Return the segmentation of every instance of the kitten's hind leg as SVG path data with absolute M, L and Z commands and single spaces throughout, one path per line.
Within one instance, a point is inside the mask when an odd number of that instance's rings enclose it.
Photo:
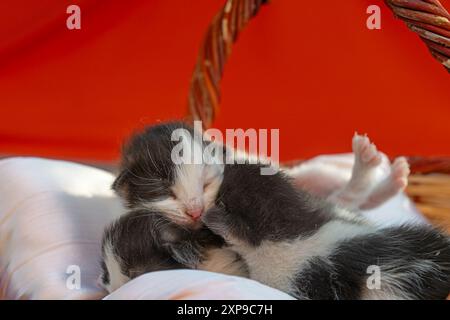
M 350 181 L 341 189 L 332 194 L 328 199 L 332 202 L 344 207 L 352 209 L 359 209 L 362 203 L 364 203 L 374 187 L 376 182 L 374 178 L 375 169 L 382 163 L 382 155 L 377 149 L 375 145 L 371 142 L 367 136 L 362 136 L 355 133 L 352 144 L 355 160 Z
M 398 157 L 400 158 L 395 159 L 391 167 L 391 171 L 388 177 L 387 177 L 382 181 L 372 190 L 364 203 L 361 204 L 360 208 L 364 210 L 375 208 L 390 198 L 394 196 L 398 193 L 402 191 L 406 188 L 408 181 L 408 176 L 410 172 L 409 167 L 407 160 L 403 157 Z

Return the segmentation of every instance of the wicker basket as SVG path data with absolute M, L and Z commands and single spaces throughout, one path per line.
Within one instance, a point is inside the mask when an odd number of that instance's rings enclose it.
M 213 19 L 207 31 L 203 41 L 193 75 L 189 95 L 189 113 L 191 118 L 195 120 L 201 120 L 206 128 L 210 126 L 217 114 L 220 101 L 220 84 L 225 64 L 231 53 L 232 47 L 242 29 L 267 1 L 263 0 L 228 0 L 224 6 Z M 411 166 L 411 174 L 406 192 L 414 201 L 419 209 L 435 224 L 446 229 L 450 234 L 450 158 L 407 157 Z M 406 23 L 408 27 L 422 39 L 429 49 L 433 57 L 450 72 L 450 15 L 438 0 L 385 0 L 386 4 L 390 7 L 395 15 Z

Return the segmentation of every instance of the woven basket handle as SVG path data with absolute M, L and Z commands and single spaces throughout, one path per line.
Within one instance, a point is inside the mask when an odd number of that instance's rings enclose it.
M 222 77 L 225 64 L 232 51 L 232 46 L 237 39 L 240 32 L 247 24 L 251 18 L 257 14 L 262 4 L 266 3 L 268 0 L 228 0 L 221 10 L 214 17 L 208 28 L 201 47 L 192 77 L 189 94 L 189 106 L 190 118 L 194 120 L 202 120 L 204 128 L 209 128 L 216 117 L 220 101 L 220 82 Z
M 438 0 L 385 0 L 386 4 L 391 8 L 395 15 L 406 23 L 410 30 L 418 34 L 427 46 L 434 58 L 442 64 L 450 73 L 450 14 Z

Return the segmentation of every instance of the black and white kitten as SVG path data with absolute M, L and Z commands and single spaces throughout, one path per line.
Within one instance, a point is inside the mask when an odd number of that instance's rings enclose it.
M 301 299 L 445 299 L 450 291 L 450 242 L 448 237 L 429 226 L 417 225 L 394 227 L 380 229 L 351 212 L 337 207 L 331 203 L 311 197 L 308 193 L 294 189 L 282 172 L 269 176 L 261 175 L 259 166 L 247 164 L 241 165 L 226 165 L 216 205 L 202 215 L 202 221 L 214 232 L 224 238 L 233 251 L 239 254 L 247 265 L 250 278 L 281 290 Z
M 147 272 L 175 269 L 198 269 L 236 275 L 246 276 L 247 272 L 243 263 L 233 251 L 227 249 L 222 238 L 212 233 L 205 227 L 193 231 L 187 228 L 180 228 L 179 224 L 172 222 L 164 213 L 145 210 L 132 210 L 118 219 L 107 228 L 103 236 L 102 247 L 103 255 L 101 265 L 103 270 L 100 280 L 101 284 L 108 292 L 112 292 L 130 280 Z
M 189 163 L 175 164 L 172 158 L 172 150 L 181 142 L 183 146 L 183 152 L 190 153 L 188 157 L 200 154 L 206 142 L 195 140 L 193 129 L 182 122 L 172 122 L 150 127 L 143 132 L 135 135 L 124 147 L 120 173 L 113 185 L 113 189 L 124 199 L 126 206 L 131 209 L 137 209 L 154 210 L 166 213 L 169 218 L 181 225 L 194 229 L 201 226 L 199 219 L 200 215 L 214 204 L 223 176 L 223 164 Z M 182 136 L 176 141 L 172 141 L 172 133 L 176 130 L 181 130 Z
M 223 177 L 223 162 L 203 161 L 199 163 L 185 163 L 175 164 L 172 158 L 172 151 L 177 144 L 182 143 L 184 156 L 202 155 L 203 148 L 210 142 L 196 139 L 192 128 L 181 122 L 173 122 L 150 127 L 143 132 L 135 135 L 124 148 L 120 172 L 114 183 L 113 187 L 130 211 L 106 229 L 102 244 L 102 268 L 101 285 L 110 292 L 116 289 L 131 279 L 148 271 L 181 268 L 194 268 L 242 276 L 247 275 L 245 266 L 236 254 L 225 247 L 222 239 L 206 228 L 199 218 L 207 210 L 214 206 Z M 178 141 L 172 141 L 172 133 L 178 129 L 182 129 Z

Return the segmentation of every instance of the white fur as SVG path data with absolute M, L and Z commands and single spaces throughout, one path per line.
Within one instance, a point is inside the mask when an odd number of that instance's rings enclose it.
M 102 283 L 102 285 L 108 292 L 112 292 L 117 289 L 130 280 L 127 276 L 123 275 L 121 271 L 120 262 L 117 260 L 119 259 L 113 252 L 111 243 L 106 243 L 104 249 L 104 261 L 109 274 L 110 283 L 106 284 Z
M 349 222 L 358 223 L 362 223 L 367 224 L 372 222 L 367 221 L 364 217 L 359 214 L 341 207 L 336 207 L 334 211 L 337 217 L 341 219 Z
M 225 248 L 215 248 L 209 249 L 206 253 L 206 258 L 198 267 L 198 269 L 207 271 L 220 273 L 237 276 L 248 277 L 248 273 L 245 265 L 243 261 L 232 250 Z
M 235 244 L 232 248 L 241 255 L 248 265 L 251 278 L 273 287 L 292 294 L 296 293 L 294 282 L 297 276 L 304 268 L 308 266 L 308 261 L 313 257 L 326 257 L 332 252 L 341 241 L 360 235 L 372 233 L 375 229 L 367 225 L 360 225 L 338 220 L 334 220 L 327 223 L 323 226 L 312 236 L 305 238 L 298 238 L 292 241 L 285 241 L 279 242 L 265 241 L 257 247 L 253 247 L 243 244 L 236 240 Z

